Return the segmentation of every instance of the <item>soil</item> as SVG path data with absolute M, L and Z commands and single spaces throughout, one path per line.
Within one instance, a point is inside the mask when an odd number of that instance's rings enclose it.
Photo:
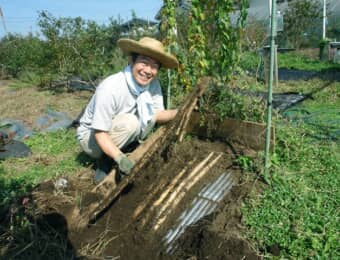
M 233 162 L 238 154 L 254 154 L 254 151 L 246 151 L 244 147 L 229 143 L 225 140 L 212 140 L 189 137 L 180 143 L 172 143 L 148 162 L 135 179 L 109 207 L 92 223 L 85 228 L 78 230 L 70 229 L 66 220 L 74 213 L 75 206 L 81 209 L 101 198 L 90 192 L 93 188 L 92 172 L 84 172 L 67 179 L 67 185 L 63 186 L 51 180 L 40 184 L 33 193 L 34 200 L 32 205 L 28 206 L 28 211 L 35 220 L 36 225 L 53 230 L 51 237 L 62 237 L 67 243 L 67 255 L 70 259 L 74 257 L 81 259 L 261 259 L 245 237 L 245 228 L 243 224 L 240 209 L 242 202 L 259 183 L 255 177 L 245 173 Z M 188 208 L 201 190 L 225 172 L 231 173 L 233 183 L 233 187 L 223 198 L 213 212 L 187 228 L 183 234 L 176 240 L 176 250 L 169 254 L 164 243 L 164 237 L 168 230 L 178 223 L 179 216 Z M 26 107 L 26 114 L 2 108 L 2 115 L 31 122 L 36 115 L 44 109 L 47 104 L 43 102 L 36 102 L 34 106 Z M 199 173 L 194 174 L 191 179 L 187 179 L 190 173 L 212 152 L 212 156 L 208 163 L 219 156 L 217 163 L 211 166 L 205 175 L 194 184 L 194 179 Z M 88 99 L 88 93 L 63 93 L 63 98 L 69 100 L 69 104 L 82 103 Z M 2 98 L 7 94 L 7 98 L 18 93 L 10 93 L 2 84 L 0 89 Z M 73 112 L 70 105 L 66 108 L 73 117 L 77 115 L 80 106 L 75 104 Z M 48 105 L 58 107 L 61 101 L 48 97 Z M 27 93 L 18 95 L 34 97 L 40 95 L 30 88 Z M 186 172 L 174 186 L 171 186 L 184 168 Z M 159 201 L 163 194 L 167 194 L 166 199 Z M 165 193 L 169 187 L 170 193 Z M 171 204 L 171 195 L 174 199 Z
M 143 259 L 195 259 L 260 259 L 244 237 L 245 231 L 242 225 L 242 215 L 240 211 L 240 205 L 253 188 L 254 179 L 245 179 L 241 171 L 233 162 L 236 155 L 233 151 L 237 150 L 241 147 L 232 147 L 228 144 L 220 141 L 196 139 L 189 139 L 179 144 L 175 142 L 166 154 L 155 156 L 135 180 L 112 204 L 97 220 L 84 229 L 78 230 L 68 230 L 67 238 L 75 252 L 86 259 L 92 259 L 99 256 L 105 259 Z M 68 229 L 67 224 L 64 220 L 69 218 L 68 213 L 73 212 L 77 192 L 83 194 L 80 208 L 84 208 L 94 200 L 99 199 L 93 194 L 86 192 L 94 188 L 90 174 L 85 174 L 68 179 L 68 187 L 62 190 L 58 190 L 51 180 L 40 185 L 34 196 L 39 207 L 35 214 L 55 228 L 62 230 Z M 176 242 L 177 251 L 167 254 L 167 249 L 164 243 L 164 237 L 168 230 L 174 226 L 180 214 L 187 209 L 200 190 L 226 170 L 232 174 L 234 185 L 230 192 L 224 197 L 216 211 L 190 226 Z M 189 167 L 189 172 L 211 152 L 222 155 L 220 161 L 209 169 L 209 173 L 190 189 L 185 190 L 185 195 L 175 207 L 170 207 L 165 213 L 166 219 L 156 231 L 155 227 L 159 220 L 158 214 L 166 200 L 159 207 L 154 207 L 156 201 L 184 167 Z M 136 212 L 144 205 L 145 207 L 137 217 Z M 65 223 L 62 228 L 59 223 Z M 173 187 L 172 192 L 177 191 Z

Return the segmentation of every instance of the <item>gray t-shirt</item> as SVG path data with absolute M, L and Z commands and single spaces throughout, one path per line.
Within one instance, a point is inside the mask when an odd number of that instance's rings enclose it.
M 106 78 L 100 83 L 85 110 L 84 113 L 80 119 L 80 125 L 77 130 L 77 138 L 81 139 L 84 134 L 92 129 L 103 131 L 109 131 L 112 126 L 112 120 L 116 115 L 121 114 L 130 113 L 138 116 L 137 112 L 136 101 L 137 96 L 134 96 L 129 89 L 123 72 L 119 72 Z M 163 96 L 160 84 L 158 79 L 154 79 L 150 84 L 148 91 L 149 91 L 152 98 L 154 112 L 164 110 Z

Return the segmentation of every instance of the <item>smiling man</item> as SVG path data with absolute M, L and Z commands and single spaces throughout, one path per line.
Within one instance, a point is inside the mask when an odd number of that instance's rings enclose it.
M 135 164 L 121 150 L 133 142 L 145 139 L 156 123 L 164 123 L 174 118 L 178 110 L 165 110 L 161 88 L 157 75 L 161 68 L 175 68 L 179 66 L 176 57 L 165 51 L 162 43 L 155 39 L 147 37 L 143 37 L 138 42 L 131 39 L 119 39 L 118 44 L 122 51 L 130 56 L 130 64 L 121 71 L 106 78 L 100 83 L 85 110 L 83 115 L 80 120 L 80 125 L 77 130 L 77 138 L 83 150 L 92 157 L 97 159 L 97 167 L 95 175 L 95 182 L 97 183 L 101 181 L 111 169 L 113 161 L 115 161 L 121 173 L 128 174 Z

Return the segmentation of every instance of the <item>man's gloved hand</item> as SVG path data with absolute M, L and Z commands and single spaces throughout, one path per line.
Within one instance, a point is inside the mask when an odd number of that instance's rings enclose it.
M 120 154 L 115 160 L 118 165 L 120 171 L 121 171 L 127 175 L 129 175 L 130 172 L 133 167 L 134 167 L 135 163 L 131 160 L 124 154 Z

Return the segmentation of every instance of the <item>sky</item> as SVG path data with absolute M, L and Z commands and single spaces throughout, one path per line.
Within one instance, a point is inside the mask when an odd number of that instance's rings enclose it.
M 154 21 L 154 18 L 163 3 L 163 0 L 80 0 L 0 0 L 0 7 L 3 14 L 5 25 L 4 26 L 3 20 L 0 20 L 0 39 L 5 35 L 5 27 L 6 27 L 7 33 L 18 33 L 26 36 L 30 32 L 34 33 L 40 29 L 37 25 L 38 13 L 40 11 L 47 11 L 55 17 L 81 17 L 86 20 L 93 20 L 100 24 L 108 22 L 110 17 L 117 19 L 119 15 L 123 21 L 127 21 L 131 19 L 132 10 L 135 12 L 138 18 L 142 18 Z
M 137 17 L 152 20 L 154 20 L 155 15 L 163 4 L 163 0 L 0 0 L 0 7 L 3 13 L 6 30 L 2 19 L 0 21 L 0 38 L 4 37 L 6 31 L 10 33 L 18 33 L 26 36 L 30 31 L 34 33 L 39 30 L 37 25 L 38 13 L 40 11 L 46 10 L 55 17 L 81 17 L 86 20 L 93 20 L 100 24 L 108 22 L 110 17 L 117 19 L 119 14 L 123 21 L 127 21 L 131 19 L 132 10 L 136 13 Z M 265 13 L 268 14 L 268 8 L 269 0 L 251 0 L 250 3 L 254 13 L 258 15 Z M 340 15 L 340 0 L 327 0 L 331 8 L 333 13 Z M 319 0 L 321 4 L 324 0 Z

